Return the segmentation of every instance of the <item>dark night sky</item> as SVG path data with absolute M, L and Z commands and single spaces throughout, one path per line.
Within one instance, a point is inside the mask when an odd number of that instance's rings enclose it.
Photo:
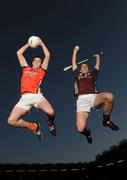
M 2 3 L 0 7 L 0 41 L 1 57 L 0 64 L 1 68 L 0 75 L 1 88 L 0 103 L 0 112 L 1 116 L 0 127 L 0 162 L 4 163 L 8 162 L 13 163 L 46 163 L 69 162 L 82 162 L 94 160 L 96 154 L 100 153 L 114 144 L 127 137 L 127 109 L 126 105 L 127 95 L 127 88 L 126 81 L 127 73 L 126 69 L 127 65 L 127 1 L 123 0 L 67 0 L 50 0 L 26 1 L 22 0 L 15 3 L 12 1 Z M 39 121 L 41 125 L 44 136 L 44 140 L 40 143 L 32 133 L 25 129 L 19 129 L 13 128 L 8 125 L 6 120 L 12 107 L 16 104 L 20 97 L 20 84 L 21 70 L 16 56 L 16 52 L 22 45 L 26 43 L 29 36 L 36 35 L 40 36 L 48 47 L 51 53 L 51 61 L 49 65 L 47 78 L 42 86 L 42 90 L 47 98 L 53 105 L 56 112 L 56 119 L 57 137 L 51 136 L 46 122 L 47 118 L 45 115 L 33 109 L 29 115 L 25 116 L 25 120 Z M 71 71 L 63 72 L 63 67 L 71 63 L 72 50 L 75 45 L 80 45 L 80 50 L 78 56 L 78 60 L 89 58 L 89 64 L 92 68 L 95 62 L 92 58 L 93 54 L 99 51 L 103 51 L 104 53 L 101 64 L 101 69 L 98 81 L 98 89 L 101 91 L 111 91 L 115 96 L 115 105 L 111 116 L 113 121 L 117 123 L 120 128 L 118 132 L 113 132 L 109 129 L 102 127 L 102 109 L 98 112 L 92 111 L 87 125 L 91 128 L 93 136 L 93 144 L 89 145 L 84 137 L 77 133 L 75 122 L 75 99 L 73 96 L 73 79 Z M 25 54 L 26 59 L 30 64 L 34 55 L 42 54 L 39 48 L 37 49 L 28 49 Z

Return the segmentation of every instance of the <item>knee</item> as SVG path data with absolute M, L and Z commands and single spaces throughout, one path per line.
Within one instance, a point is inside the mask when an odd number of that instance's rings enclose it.
M 7 120 L 8 124 L 10 125 L 14 125 L 16 121 L 17 120 L 12 117 L 9 117 Z
M 114 100 L 114 95 L 111 93 L 109 92 L 105 94 L 105 100 L 108 101 L 113 102 Z
M 47 112 L 47 114 L 50 118 L 51 117 L 55 118 L 56 114 L 55 114 L 54 110 L 49 110 L 51 111 Z
M 82 134 L 84 130 L 85 129 L 81 128 L 77 127 L 77 129 L 78 133 Z
M 78 133 L 82 133 L 84 131 L 85 127 L 83 125 L 83 127 L 78 125 L 78 123 L 76 126 Z

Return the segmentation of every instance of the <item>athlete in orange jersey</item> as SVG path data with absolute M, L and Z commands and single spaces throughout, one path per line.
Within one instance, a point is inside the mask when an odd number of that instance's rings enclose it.
M 54 137 L 56 135 L 55 120 L 54 122 L 55 117 L 55 113 L 53 107 L 43 95 L 40 90 L 40 85 L 43 81 L 43 80 L 46 76 L 46 70 L 47 70 L 50 58 L 50 53 L 48 49 L 42 40 L 39 37 L 40 42 L 40 46 L 42 49 L 45 56 L 43 60 L 43 63 L 40 57 L 36 57 L 34 58 L 32 63 L 32 67 L 28 65 L 26 60 L 23 54 L 29 47 L 29 44 L 27 43 L 20 48 L 17 52 L 17 56 L 20 64 L 22 68 L 21 88 L 21 97 L 17 104 L 15 105 L 10 114 L 8 118 L 8 123 L 13 126 L 15 127 L 26 128 L 30 130 L 36 134 L 39 139 L 40 140 L 41 140 L 42 134 L 39 123 L 32 122 L 28 122 L 22 119 L 22 116 L 26 115 L 30 110 L 33 106 L 34 107 L 45 113 L 48 117 L 48 121 L 47 122 L 51 133 Z

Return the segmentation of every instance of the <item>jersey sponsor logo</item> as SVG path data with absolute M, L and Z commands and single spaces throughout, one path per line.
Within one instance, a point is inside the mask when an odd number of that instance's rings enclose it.
M 78 79 L 79 80 L 85 78 L 90 78 L 91 80 L 92 76 L 91 78 L 90 73 L 87 74 L 79 73 L 77 77 Z
M 37 76 L 37 72 L 35 71 L 26 71 L 25 70 L 24 75 L 28 77 L 33 77 Z

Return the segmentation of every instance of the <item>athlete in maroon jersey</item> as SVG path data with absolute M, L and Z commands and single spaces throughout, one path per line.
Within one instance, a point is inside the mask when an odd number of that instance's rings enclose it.
M 77 53 L 79 50 L 80 49 L 79 46 L 75 46 L 73 50 L 72 59 L 72 70 L 74 75 L 75 81 L 74 88 L 75 86 L 75 94 L 77 97 L 77 104 L 76 123 L 78 132 L 85 136 L 87 139 L 88 143 L 92 143 L 91 131 L 87 127 L 87 121 L 92 108 L 97 109 L 102 106 L 103 106 L 103 126 L 111 128 L 112 130 L 116 130 L 120 129 L 110 120 L 111 113 L 113 108 L 114 100 L 114 96 L 112 93 L 108 92 L 97 92 L 96 86 L 96 82 L 98 75 L 100 67 L 100 55 L 99 53 L 94 55 L 95 59 L 96 59 L 96 63 L 92 72 L 90 70 L 87 64 L 82 64 L 79 70 L 76 61 L 77 57 Z

